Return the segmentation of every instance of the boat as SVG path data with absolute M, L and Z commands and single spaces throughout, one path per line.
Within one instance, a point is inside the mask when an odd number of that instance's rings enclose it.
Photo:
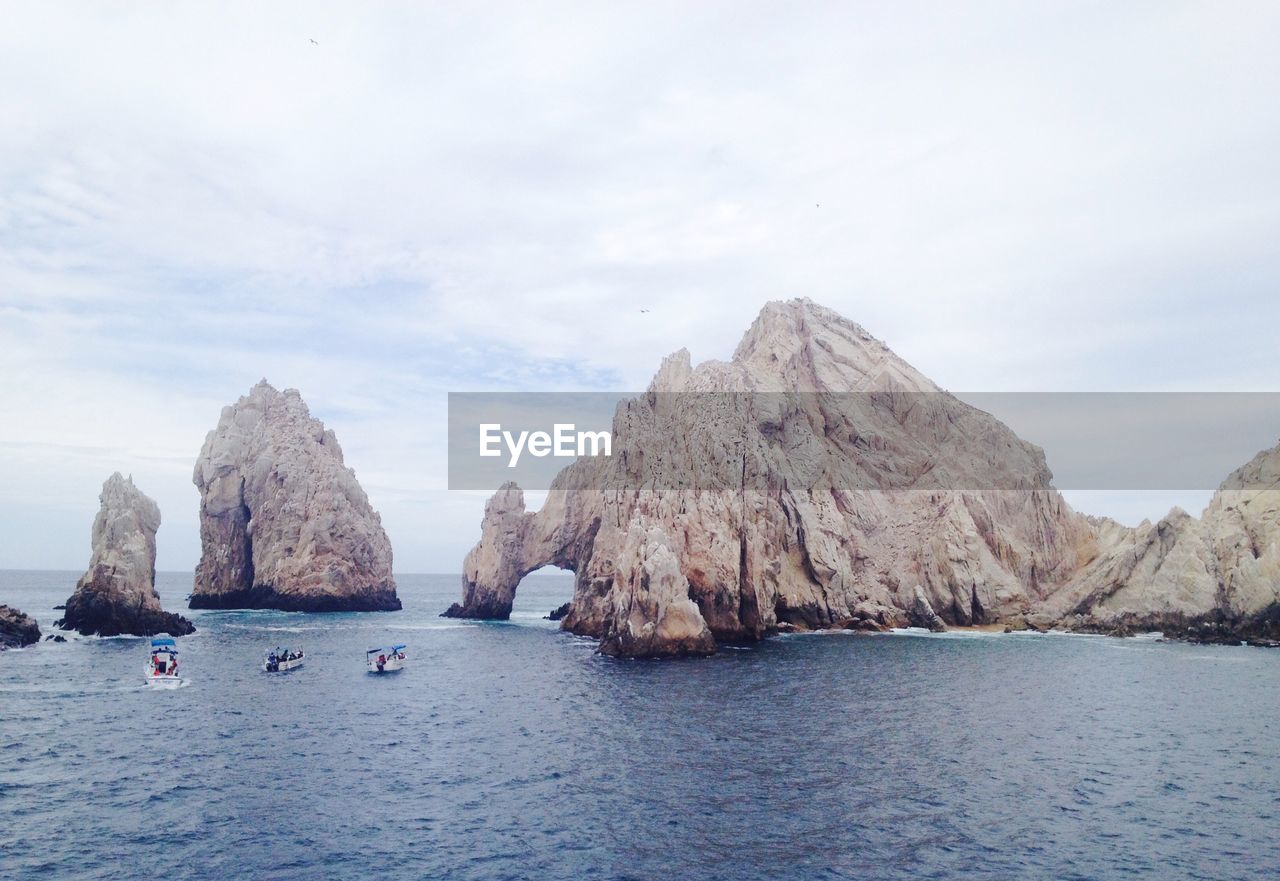
M 369 649 L 366 654 L 367 672 L 381 674 L 401 671 L 406 661 L 405 645 L 401 644 L 388 647 L 382 647 Z
M 150 654 L 146 667 L 146 677 L 149 687 L 174 688 L 181 686 L 184 680 L 178 675 L 178 650 L 174 639 L 166 637 L 151 639 Z
M 303 666 L 304 660 L 304 652 L 300 649 L 294 650 L 278 647 L 265 656 L 262 669 L 267 672 L 286 672 Z

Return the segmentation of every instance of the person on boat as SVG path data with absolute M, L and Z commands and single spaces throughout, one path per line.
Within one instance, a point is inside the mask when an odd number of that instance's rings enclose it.
M 178 669 L 178 660 L 176 655 L 172 656 L 171 657 L 169 665 L 169 675 L 173 675 L 176 676 Z
M 387 659 L 385 654 L 379 654 L 376 664 L 378 671 L 381 672 L 384 668 Z

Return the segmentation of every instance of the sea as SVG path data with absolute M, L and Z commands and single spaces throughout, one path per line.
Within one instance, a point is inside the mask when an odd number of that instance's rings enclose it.
M 700 879 L 1255 879 L 1280 875 L 1280 650 L 1061 634 L 815 634 L 783 636 L 700 660 L 613 660 L 543 617 L 573 593 L 569 576 L 534 573 L 522 584 L 509 622 L 459 622 L 438 616 L 460 593 L 459 575 L 398 575 L 402 612 L 314 615 L 265 611 L 188 611 L 199 631 L 179 640 L 186 686 L 170 691 L 145 687 L 146 639 L 77 637 L 0 654 L 0 878 L 16 881 L 60 879 Z M 79 572 L 0 571 L 0 600 L 36 616 L 47 634 Z M 408 667 L 394 676 L 366 674 L 365 649 L 405 643 Z M 284 675 L 262 672 L 263 655 L 276 646 L 305 649 L 306 666 Z M 166 572 L 157 581 L 166 609 L 182 610 L 193 576 Z

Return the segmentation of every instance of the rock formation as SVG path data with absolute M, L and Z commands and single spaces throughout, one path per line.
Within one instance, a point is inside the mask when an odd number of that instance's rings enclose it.
M 871 630 L 910 624 L 931 627 L 1015 622 L 1040 628 L 1047 622 L 1093 630 L 1176 621 L 1182 625 L 1270 620 L 1264 610 L 1275 601 L 1273 532 L 1278 504 L 1269 493 L 1225 488 L 1203 524 L 1176 512 L 1156 527 L 1131 529 L 1072 511 L 1053 487 L 1043 453 L 991 416 L 947 394 L 858 326 L 807 300 L 768 304 L 728 361 L 692 365 L 686 351 L 667 357 L 644 396 L 620 404 L 613 422 L 613 456 L 579 459 L 559 473 L 541 511 L 526 513 L 521 489 L 508 483 L 487 504 L 481 538 L 464 562 L 463 599 L 444 614 L 455 617 L 506 618 L 521 577 L 547 563 L 575 571 L 575 595 L 561 627 L 598 638 L 605 653 L 652 656 L 706 653 L 718 642 L 751 641 L 780 630 L 840 627 Z M 1276 468 L 1257 460 L 1246 468 Z
M 89 635 L 112 636 L 126 634 L 143 636 L 164 633 L 176 636 L 192 633 L 195 628 L 186 618 L 163 610 L 155 585 L 156 534 L 161 522 L 160 511 L 155 502 L 136 488 L 131 479 L 115 473 L 104 483 L 100 498 L 101 506 L 92 526 L 92 553 L 88 569 L 66 603 L 64 617 L 55 625 Z
M 224 408 L 216 429 L 209 433 L 197 461 L 193 479 L 201 495 L 200 515 L 202 550 L 190 603 L 191 608 L 270 608 L 299 611 L 373 611 L 401 609 L 392 572 L 392 550 L 378 515 L 344 459 L 334 434 L 311 415 L 297 390 L 278 391 L 264 380 L 233 405 Z
M 10 648 L 20 648 L 38 642 L 41 634 L 36 620 L 18 610 L 5 605 L 0 605 L 0 652 Z
M 1210 642 L 1280 643 L 1280 490 L 1280 446 L 1263 451 L 1224 481 L 1199 520 L 1177 508 L 1154 525 L 1147 521 L 1132 530 L 1110 524 L 1110 551 L 1087 565 L 1065 588 L 1052 594 L 1038 609 L 1038 619 L 1077 629 L 1120 634 L 1160 629 L 1169 635 Z

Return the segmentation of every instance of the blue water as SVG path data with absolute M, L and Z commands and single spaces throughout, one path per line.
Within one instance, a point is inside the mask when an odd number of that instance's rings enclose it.
M 1280 872 L 1280 651 L 1057 635 L 913 636 L 810 635 L 783 638 L 702 660 L 654 662 L 610 660 L 540 617 L 570 596 L 568 578 L 533 576 L 522 585 L 512 623 L 453 622 L 435 616 L 458 594 L 458 576 L 398 576 L 404 612 L 321 616 L 268 612 L 192 612 L 199 633 L 181 640 L 188 688 L 156 692 L 141 686 L 145 641 L 85 638 L 0 654 L 0 877 L 7 879 L 229 878 L 578 879 L 1258 878 Z M 46 632 L 79 573 L 0 572 L 0 599 L 38 617 Z M 410 668 L 381 679 L 364 673 L 363 649 L 391 640 L 409 643 Z M 303 670 L 273 677 L 258 670 L 263 650 L 282 642 L 303 645 L 309 658 Z M 181 608 L 191 575 L 162 572 L 159 585 L 167 608 Z

